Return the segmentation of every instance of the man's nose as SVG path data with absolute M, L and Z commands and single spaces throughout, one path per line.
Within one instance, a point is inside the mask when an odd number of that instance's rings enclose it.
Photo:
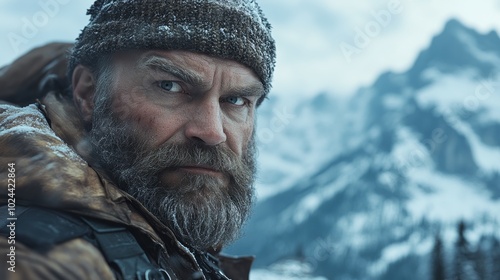
M 226 135 L 224 131 L 223 118 L 219 100 L 205 100 L 196 105 L 191 112 L 191 117 L 185 128 L 185 136 L 189 139 L 203 143 L 207 145 L 217 145 L 226 141 Z

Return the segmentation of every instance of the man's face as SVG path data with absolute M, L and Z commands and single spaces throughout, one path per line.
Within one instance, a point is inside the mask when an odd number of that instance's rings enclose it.
M 253 182 L 255 173 L 253 132 L 255 105 L 263 93 L 263 87 L 256 75 L 247 67 L 236 62 L 183 51 L 152 51 L 115 56 L 110 77 L 99 80 L 96 89 L 96 100 L 92 118 L 92 128 L 89 134 L 95 159 L 123 189 L 135 197 L 150 211 L 164 223 L 170 226 L 180 239 L 199 250 L 226 244 L 236 238 L 241 226 L 248 216 L 253 197 Z

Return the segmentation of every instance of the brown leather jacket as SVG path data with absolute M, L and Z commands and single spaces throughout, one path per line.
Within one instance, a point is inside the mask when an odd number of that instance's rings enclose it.
M 177 279 L 191 279 L 191 275 L 200 270 L 199 264 L 188 249 L 178 242 L 171 230 L 160 222 L 133 198 L 119 189 L 101 173 L 93 168 L 86 162 L 84 153 L 79 151 L 79 145 L 84 138 L 85 131 L 71 99 L 62 95 L 61 91 L 68 86 L 65 77 L 66 67 L 66 54 L 71 44 L 55 43 L 33 50 L 10 65 L 0 69 L 0 99 L 7 102 L 0 102 L 0 177 L 4 182 L 0 183 L 0 205 L 6 205 L 9 200 L 7 183 L 9 163 L 15 163 L 15 202 L 19 205 L 39 206 L 82 216 L 100 219 L 121 224 L 131 229 L 138 239 L 147 239 L 147 244 L 153 244 L 154 249 L 144 251 L 155 261 L 160 253 L 170 257 L 174 256 L 183 263 L 184 271 L 176 272 Z M 39 252 L 17 241 L 15 245 L 15 273 L 8 270 L 9 265 L 5 260 L 0 262 L 0 279 L 116 279 L 100 250 L 84 239 L 77 238 L 59 244 L 44 252 Z M 217 255 L 222 269 L 230 279 L 248 279 L 252 257 L 234 258 Z M 0 252 L 6 259 L 6 254 L 12 249 L 6 237 L 0 237 Z

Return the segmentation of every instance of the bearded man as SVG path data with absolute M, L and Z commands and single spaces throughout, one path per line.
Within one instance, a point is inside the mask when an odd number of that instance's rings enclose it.
M 253 183 L 255 172 L 255 112 L 270 90 L 275 61 L 275 45 L 270 33 L 270 26 L 258 5 L 252 0 L 97 0 L 88 11 L 90 21 L 73 45 L 55 43 L 36 49 L 0 70 L 0 96 L 3 101 L 0 107 L 0 177 L 4 181 L 0 189 L 0 248 L 6 259 L 0 266 L 5 279 L 248 279 L 251 257 L 233 258 L 219 254 L 222 248 L 236 239 L 249 214 L 253 200 Z

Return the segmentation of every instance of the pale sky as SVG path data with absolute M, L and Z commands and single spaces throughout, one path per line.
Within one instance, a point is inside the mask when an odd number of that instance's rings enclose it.
M 359 0 L 353 1 L 339 0 L 258 0 L 273 27 L 273 34 L 277 43 L 277 65 L 272 93 L 283 96 L 300 95 L 311 96 L 323 91 L 337 95 L 350 95 L 361 86 L 370 85 L 379 74 L 387 70 L 402 71 L 410 67 L 420 51 L 428 46 L 433 35 L 439 33 L 448 19 L 455 18 L 485 34 L 493 29 L 500 31 L 500 0 Z M 5 65 L 21 54 L 36 46 L 53 41 L 73 41 L 87 22 L 86 9 L 92 4 L 93 0 L 2 0 L 0 4 L 0 65 Z

